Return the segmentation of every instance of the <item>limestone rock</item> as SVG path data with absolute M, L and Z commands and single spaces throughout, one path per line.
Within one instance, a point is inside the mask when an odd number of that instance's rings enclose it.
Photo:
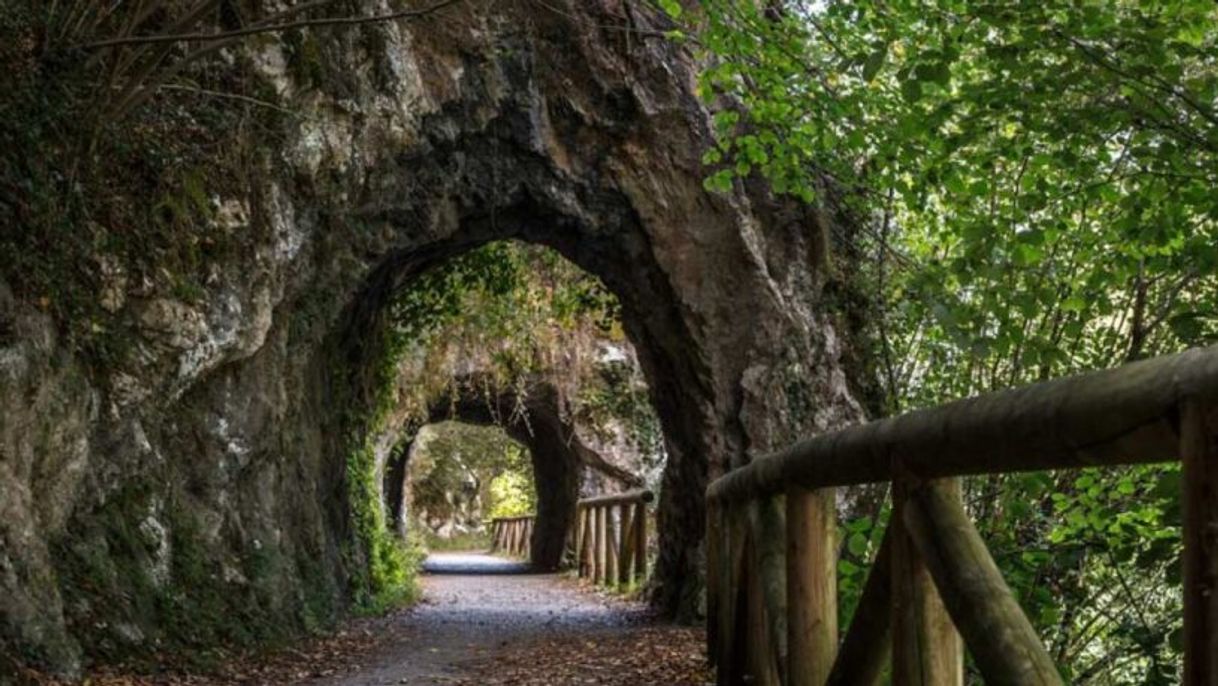
M 32 303 L 17 302 L 0 286 L 0 640 L 3 649 L 71 674 L 87 659 L 117 659 L 134 650 L 251 641 L 317 628 L 348 610 L 366 558 L 351 530 L 346 468 L 353 428 L 346 418 L 370 407 L 379 329 L 391 292 L 430 264 L 490 240 L 515 239 L 548 245 L 602 279 L 618 298 L 664 431 L 667 466 L 662 478 L 655 602 L 669 612 L 689 619 L 699 606 L 703 492 L 710 477 L 796 438 L 861 416 L 842 375 L 841 346 L 819 295 L 821 227 L 811 214 L 745 188 L 721 196 L 704 190 L 701 152 L 711 144 L 709 114 L 693 92 L 696 66 L 679 46 L 603 26 L 663 31 L 662 22 L 638 6 L 609 0 L 553 0 L 553 13 L 527 3 L 457 3 L 420 21 L 308 34 L 319 49 L 309 65 L 278 36 L 243 42 L 215 65 L 250 65 L 287 116 L 275 136 L 251 136 L 250 206 L 217 200 L 216 231 L 240 232 L 250 247 L 216 258 L 194 299 L 164 293 L 113 271 L 98 298 L 104 309 L 133 316 L 133 341 L 115 358 L 84 360 Z M 306 81 L 308 67 L 326 77 Z

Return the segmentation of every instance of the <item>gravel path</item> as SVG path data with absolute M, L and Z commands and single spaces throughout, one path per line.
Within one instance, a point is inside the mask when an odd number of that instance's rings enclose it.
M 531 573 L 525 565 L 477 553 L 434 554 L 426 561 L 422 603 L 381 626 L 390 636 L 354 670 L 312 683 L 330 686 L 368 686 L 390 684 L 462 684 L 469 666 L 526 644 L 555 637 L 577 640 L 622 633 L 622 628 L 647 622 L 645 606 L 595 594 L 558 575 Z

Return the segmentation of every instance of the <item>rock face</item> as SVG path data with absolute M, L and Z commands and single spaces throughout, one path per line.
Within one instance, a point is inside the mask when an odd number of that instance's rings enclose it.
M 830 320 L 823 292 L 830 216 L 784 206 L 745 188 L 724 196 L 703 190 L 701 152 L 710 144 L 708 114 L 693 93 L 695 69 L 679 49 L 656 37 L 657 20 L 618 0 L 554 0 L 544 4 L 458 2 L 423 19 L 371 28 L 378 40 L 357 42 L 347 30 L 317 33 L 321 51 L 290 50 L 282 39 L 251 41 L 228 51 L 251 66 L 291 116 L 281 135 L 252 139 L 257 167 L 248 196 L 216 199 L 217 218 L 257 244 L 213 265 L 215 276 L 199 299 L 147 294 L 117 278 L 97 296 L 140 332 L 133 347 L 88 372 L 35 303 L 19 301 L 0 282 L 0 639 L 17 658 L 72 673 L 82 662 L 227 641 L 247 642 L 322 625 L 346 611 L 367 561 L 352 522 L 347 463 L 352 437 L 368 427 L 350 418 L 371 409 L 389 294 L 425 268 L 490 240 L 515 239 L 548 245 L 602 279 L 618 297 L 664 431 L 668 457 L 659 505 L 660 558 L 656 567 L 655 603 L 668 612 L 690 619 L 699 606 L 704 487 L 711 476 L 801 436 L 858 419 L 841 358 L 850 348 Z M 308 58 L 342 79 L 306 84 L 300 62 Z M 577 483 L 560 476 L 562 492 L 574 497 Z

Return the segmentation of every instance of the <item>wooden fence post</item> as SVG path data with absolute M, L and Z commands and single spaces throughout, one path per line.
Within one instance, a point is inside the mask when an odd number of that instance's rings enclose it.
M 744 508 L 750 552 L 745 558 L 748 575 L 748 605 L 749 661 L 751 672 L 758 683 L 784 684 L 787 665 L 787 614 L 785 544 L 785 512 L 778 497 L 766 497 L 747 503 Z
M 960 500 L 957 482 L 932 481 L 908 496 L 903 506 L 903 522 L 934 581 L 939 594 L 960 633 L 986 683 L 995 686 L 1060 686 L 1063 682 L 1055 664 L 1009 588 Z
M 892 635 L 892 541 L 901 528 L 890 524 L 885 531 L 880 547 L 873 561 L 859 601 L 826 684 L 830 686 L 874 686 L 879 684 L 891 657 Z
M 574 545 L 573 549 L 574 559 L 574 567 L 578 576 L 582 576 L 581 569 L 581 547 L 583 540 L 583 527 L 582 522 L 583 510 L 577 503 L 574 521 Z
M 718 607 L 718 626 L 716 633 L 719 643 L 717 654 L 717 683 L 721 686 L 735 686 L 743 681 L 747 673 L 748 631 L 743 625 L 747 622 L 747 610 L 745 541 L 747 537 L 747 526 L 740 507 L 721 505 L 718 514 L 720 537 L 717 603 Z
M 1183 555 L 1184 615 L 1184 684 L 1191 686 L 1218 686 L 1218 405 L 1189 400 L 1181 404 L 1181 452 L 1183 475 L 1183 527 L 1184 549 Z
M 793 486 L 786 492 L 786 570 L 788 615 L 787 622 L 787 686 L 823 686 L 833 668 L 838 642 L 837 616 L 836 539 L 836 493 L 834 489 L 809 490 Z
M 617 520 L 614 505 L 605 505 L 603 509 L 606 513 L 607 561 L 605 584 L 612 587 L 617 584 L 619 563 L 618 556 L 619 544 Z
M 633 533 L 635 537 L 634 548 L 635 552 L 634 565 L 635 576 L 641 583 L 646 577 L 646 570 L 648 549 L 647 544 L 647 507 L 645 499 L 641 498 L 635 504 L 634 528 Z
M 937 592 L 931 576 L 904 525 L 904 509 L 912 491 L 917 485 L 915 479 L 894 469 L 892 518 L 890 525 L 894 530 L 892 553 L 893 611 L 892 686 L 963 686 L 963 652 L 960 638 Z M 951 480 L 954 497 L 959 498 L 959 481 Z
M 765 582 L 761 569 L 761 562 L 758 548 L 757 533 L 752 526 L 746 528 L 746 538 L 742 582 L 745 594 L 745 625 L 734 629 L 745 631 L 747 668 L 752 680 L 748 683 L 764 686 L 779 686 L 782 682 L 778 669 L 776 639 L 767 611 Z M 758 503 L 748 503 L 745 508 L 756 508 Z
M 578 534 L 575 556 L 575 566 L 578 577 L 582 578 L 585 574 L 585 554 L 584 550 L 588 540 L 585 518 L 586 518 L 586 508 L 578 507 L 577 512 L 576 523 Z
M 621 525 L 621 535 L 619 549 L 619 570 L 618 583 L 623 586 L 629 585 L 633 570 L 633 545 L 634 541 L 632 516 L 634 508 L 632 503 L 626 502 L 619 505 L 619 514 Z
M 596 550 L 597 566 L 594 582 L 600 584 L 606 581 L 608 557 L 607 524 L 607 508 L 599 505 L 596 509 L 597 551 Z
M 586 518 L 588 535 L 588 541 L 586 545 L 587 551 L 587 572 L 586 577 L 595 581 L 597 571 L 597 537 L 595 507 L 587 507 L 585 516 Z

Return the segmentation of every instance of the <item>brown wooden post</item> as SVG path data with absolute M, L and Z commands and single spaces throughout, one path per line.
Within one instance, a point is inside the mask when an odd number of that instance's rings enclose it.
M 879 684 L 890 661 L 892 642 L 891 626 L 893 617 L 892 600 L 893 582 L 891 576 L 892 541 L 899 528 L 890 524 L 886 530 L 879 549 L 872 563 L 862 594 L 827 681 L 826 686 L 875 686 Z
M 745 593 L 745 622 L 743 627 L 736 627 L 737 631 L 744 629 L 747 670 L 752 679 L 747 683 L 763 686 L 780 686 L 781 682 L 776 657 L 774 638 L 767 613 L 766 593 L 758 559 L 755 536 L 756 532 L 751 526 L 747 528 L 742 581 Z M 757 503 L 750 503 L 747 507 L 755 507 Z
M 917 484 L 912 477 L 898 474 L 893 483 L 893 510 L 890 526 L 894 527 L 892 553 L 893 611 L 892 686 L 963 686 L 963 653 L 961 640 L 936 590 L 931 576 L 903 524 L 905 504 L 912 490 Z M 954 480 L 955 497 L 959 498 L 959 482 Z
M 836 495 L 834 489 L 808 490 L 793 486 L 786 492 L 786 553 L 788 661 L 787 682 L 788 686 L 823 686 L 834 664 L 838 641 L 837 617 L 836 540 Z
M 939 594 L 986 684 L 993 686 L 1061 686 L 1063 682 L 1054 662 L 1019 605 L 962 504 L 954 481 L 934 481 L 909 494 L 903 505 L 903 523 L 933 579 Z
M 588 506 L 586 509 L 586 517 L 588 528 L 587 559 L 587 563 L 588 569 L 586 577 L 595 581 L 597 565 L 596 555 L 597 549 L 596 515 L 594 507 Z
M 619 558 L 618 560 L 619 545 L 618 524 L 613 505 L 607 505 L 603 507 L 606 512 L 607 552 L 606 585 L 615 586 L 618 580 Z
M 575 555 L 574 559 L 575 569 L 577 577 L 584 577 L 584 556 L 583 549 L 587 541 L 587 536 L 584 522 L 585 512 L 583 507 L 577 506 L 576 524 L 575 522 L 577 533 L 577 544 L 575 548 Z
M 607 528 L 607 508 L 599 505 L 596 510 L 597 514 L 596 520 L 597 536 L 597 568 L 594 580 L 597 585 L 605 582 L 607 574 L 608 541 L 607 538 L 608 533 Z
M 592 514 L 591 508 L 584 507 L 584 525 L 585 531 L 583 557 L 583 563 L 584 567 L 583 578 L 591 578 L 593 571 L 594 561 L 595 541 Z
M 632 515 L 634 510 L 632 502 L 626 502 L 619 505 L 619 513 L 621 528 L 618 584 L 625 586 L 630 583 L 633 570 L 634 539 Z
M 1191 400 L 1181 403 L 1181 454 L 1183 466 L 1183 502 L 1184 668 L 1184 684 L 1191 686 L 1218 686 L 1218 404 Z
M 578 506 L 575 519 L 576 541 L 574 550 L 575 560 L 575 568 L 577 573 L 577 577 L 583 577 L 583 546 L 587 540 L 584 526 L 585 508 Z
M 718 626 L 716 633 L 719 643 L 717 654 L 717 683 L 721 686 L 735 686 L 745 679 L 747 672 L 747 628 L 742 625 L 746 622 L 747 610 L 747 594 L 745 590 L 745 567 L 747 563 L 745 552 L 746 527 L 741 507 L 721 505 L 719 511 L 719 527 L 721 532 L 721 541 L 718 602 Z
M 635 505 L 634 528 L 633 533 L 635 537 L 634 548 L 635 552 L 634 565 L 635 577 L 641 582 L 646 578 L 647 556 L 648 552 L 647 547 L 647 507 L 645 499 L 639 499 Z

